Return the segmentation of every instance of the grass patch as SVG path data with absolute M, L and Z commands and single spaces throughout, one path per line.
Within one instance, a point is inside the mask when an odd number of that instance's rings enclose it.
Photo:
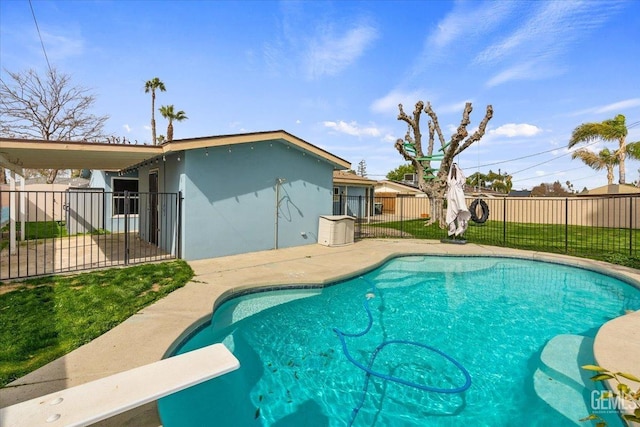
M 62 221 L 38 221 L 34 222 L 25 222 L 25 241 L 29 240 L 48 239 L 66 237 L 70 236 L 67 232 L 66 223 Z M 2 233 L 2 238 L 0 241 L 0 250 L 5 249 L 9 244 L 8 236 L 9 230 L 9 224 L 5 224 L 0 230 Z M 87 234 L 96 235 L 101 235 L 110 234 L 109 231 L 102 229 L 97 229 L 90 233 L 78 233 L 78 235 L 83 235 Z M 16 236 L 20 236 L 20 222 L 15 222 Z M 23 244 L 23 241 L 18 242 Z
M 501 221 L 488 221 L 481 225 L 471 222 L 464 236 L 469 242 L 483 244 L 529 250 L 564 254 L 605 261 L 634 268 L 640 269 L 640 260 L 638 248 L 640 244 L 640 230 L 634 230 L 599 227 L 555 225 L 551 224 L 505 223 Z M 447 236 L 446 230 L 440 229 L 439 224 L 424 225 L 426 221 L 422 219 L 410 220 L 361 225 L 363 229 L 367 227 L 398 230 L 409 234 L 415 238 L 426 239 L 441 239 Z M 632 243 L 632 251 L 628 248 Z M 373 236 L 378 234 L 372 231 Z
M 35 222 L 25 222 L 25 239 L 27 240 L 63 237 L 67 236 L 67 230 L 64 222 L 58 221 L 37 221 Z M 9 224 L 5 224 L 2 228 L 2 232 L 9 232 Z M 15 224 L 17 233 L 20 233 L 20 223 L 16 222 Z
M 116 326 L 138 311 L 184 285 L 193 277 L 193 271 L 185 261 L 176 261 L 105 270 L 71 276 L 56 276 L 26 280 L 19 283 L 17 289 L 0 295 L 0 348 L 0 387 L 85 344 Z

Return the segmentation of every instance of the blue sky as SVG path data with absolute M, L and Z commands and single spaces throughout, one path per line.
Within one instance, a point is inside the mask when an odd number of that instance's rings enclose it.
M 74 84 L 91 88 L 98 99 L 93 113 L 110 115 L 105 131 L 139 143 L 150 142 L 150 95 L 144 93 L 144 83 L 157 75 L 168 89 L 157 95 L 156 106 L 172 104 L 190 118 L 175 125 L 175 139 L 282 129 L 350 161 L 355 169 L 364 158 L 369 178 L 379 179 L 404 162 L 392 145 L 407 129 L 397 118 L 399 102 L 410 112 L 418 99 L 432 104 L 447 138 L 458 125 L 465 101 L 473 102 L 471 129 L 481 121 L 488 103 L 495 109 L 485 137 L 457 158 L 466 175 L 491 170 L 513 174 L 514 189 L 530 188 L 542 182 L 571 181 L 576 189 L 606 185 L 606 171 L 596 172 L 571 157 L 566 147 L 572 130 L 583 122 L 601 121 L 624 113 L 630 126 L 628 142 L 640 140 L 640 25 L 640 2 L 636 1 L 282 1 L 53 1 L 31 0 L 50 64 L 71 77 Z M 6 71 L 46 70 L 46 63 L 28 0 L 3 0 L 0 4 L 0 75 L 6 80 Z M 640 161 L 628 161 L 627 183 L 639 179 Z M 157 112 L 158 134 L 166 134 L 166 122 Z M 596 144 L 590 147 L 597 151 L 606 145 Z

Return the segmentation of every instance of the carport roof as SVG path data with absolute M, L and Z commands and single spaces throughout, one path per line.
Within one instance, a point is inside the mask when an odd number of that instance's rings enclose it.
M 282 130 L 263 132 L 215 136 L 177 140 L 157 146 L 59 141 L 32 140 L 5 138 L 0 138 L 0 166 L 22 174 L 22 169 L 86 169 L 118 171 L 130 168 L 155 157 L 184 150 L 267 141 L 278 141 L 292 146 L 332 163 L 335 169 L 350 168 L 351 164 L 347 161 Z

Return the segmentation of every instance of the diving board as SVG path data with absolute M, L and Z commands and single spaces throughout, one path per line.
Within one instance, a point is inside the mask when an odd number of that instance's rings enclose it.
M 171 394 L 238 369 L 241 364 L 223 344 L 219 343 L 103 378 L 0 409 L 0 426 L 24 427 L 49 426 L 85 426 L 103 420 Z

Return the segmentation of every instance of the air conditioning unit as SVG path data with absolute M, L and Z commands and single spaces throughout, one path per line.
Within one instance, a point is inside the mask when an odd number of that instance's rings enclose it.
M 408 182 L 412 182 L 412 183 L 416 181 L 416 175 L 414 174 L 405 174 L 404 177 L 404 181 Z

